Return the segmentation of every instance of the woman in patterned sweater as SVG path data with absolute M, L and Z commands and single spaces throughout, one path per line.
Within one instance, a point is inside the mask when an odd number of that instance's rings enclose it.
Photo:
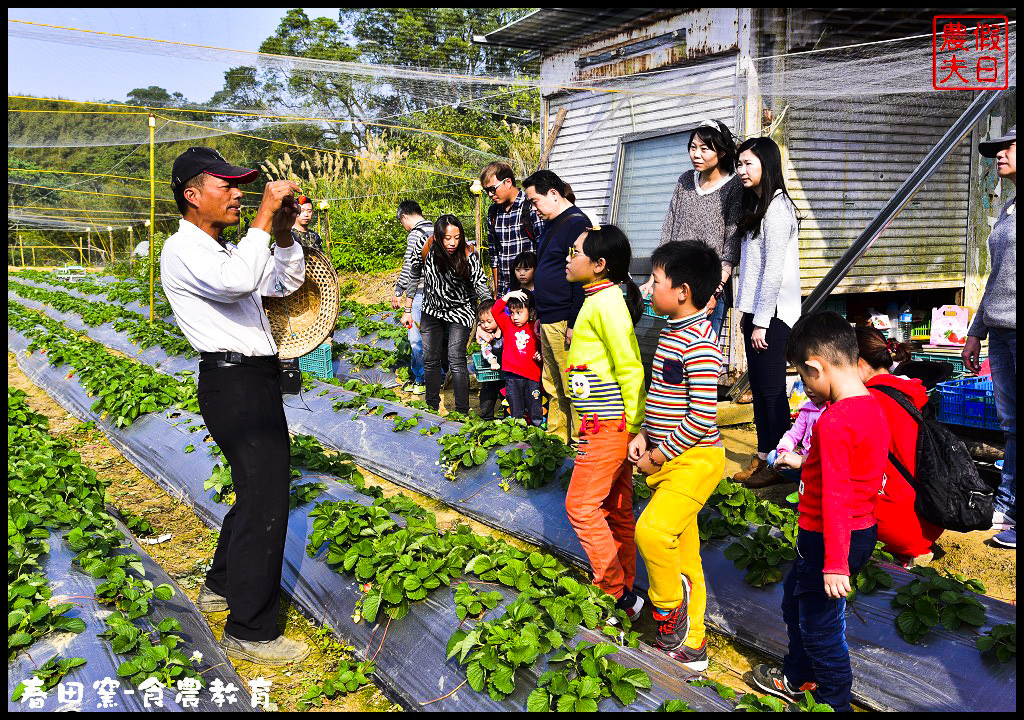
M 478 253 L 467 244 L 462 223 L 453 215 L 443 215 L 435 222 L 433 235 L 419 242 L 413 255 L 402 323 L 407 329 L 412 327 L 412 301 L 421 278 L 424 284 L 420 330 L 422 334 L 427 405 L 436 412 L 440 406 L 441 365 L 445 328 L 448 332 L 447 350 L 455 397 L 455 412 L 469 413 L 469 383 L 467 361 L 467 347 L 470 333 L 477 323 L 476 307 L 478 303 L 492 298 Z

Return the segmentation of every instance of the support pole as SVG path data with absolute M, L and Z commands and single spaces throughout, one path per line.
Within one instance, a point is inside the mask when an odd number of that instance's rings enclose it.
M 23 238 L 19 231 L 18 235 L 21 263 L 21 267 L 24 268 L 25 266 L 24 245 Z
M 84 238 L 80 237 L 78 246 L 79 254 L 80 266 L 85 267 L 83 247 L 84 247 Z
M 816 311 L 858 261 L 872 246 L 892 221 L 961 141 L 984 116 L 989 113 L 1007 91 L 982 91 L 928 153 L 881 210 L 875 216 L 843 255 L 803 302 L 801 308 L 801 315 L 806 315 Z M 744 393 L 749 386 L 748 374 L 744 373 L 729 392 L 734 400 Z
M 150 145 L 150 220 L 148 224 L 149 236 L 149 260 L 150 282 L 150 307 L 149 318 L 151 325 L 154 320 L 154 289 L 155 285 L 154 266 L 154 252 L 153 231 L 155 219 L 155 117 L 151 112 L 148 117 Z

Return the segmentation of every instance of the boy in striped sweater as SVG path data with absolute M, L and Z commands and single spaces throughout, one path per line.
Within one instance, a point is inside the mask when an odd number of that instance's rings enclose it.
M 720 279 L 721 263 L 716 251 L 702 241 L 666 242 L 652 254 L 653 278 L 652 305 L 656 313 L 669 316 L 667 327 L 662 331 L 654 359 L 644 427 L 629 445 L 629 457 L 646 476 L 654 495 L 636 524 L 635 538 L 637 547 L 646 564 L 650 580 L 649 594 L 658 628 L 657 647 L 692 671 L 705 671 L 708 665 L 705 636 L 706 591 L 701 561 L 696 516 L 721 479 L 725 466 L 724 448 L 716 425 L 717 383 L 723 359 L 705 309 Z

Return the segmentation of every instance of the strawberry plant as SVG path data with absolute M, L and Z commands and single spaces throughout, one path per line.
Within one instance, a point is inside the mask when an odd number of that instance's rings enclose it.
M 326 678 L 322 684 L 312 686 L 299 698 L 298 703 L 301 709 L 307 710 L 313 707 L 322 707 L 324 699 L 332 699 L 340 695 L 351 693 L 370 683 L 369 676 L 375 671 L 374 664 L 367 662 L 361 662 L 351 663 L 345 660 L 341 660 L 336 672 Z
M 824 703 L 820 703 L 816 701 L 810 691 L 805 691 L 801 700 L 795 706 L 798 712 L 835 712 L 831 705 Z
M 470 588 L 469 583 L 463 582 L 455 590 L 456 615 L 461 622 L 468 617 L 477 619 L 485 612 L 494 609 L 504 598 L 501 592 L 493 591 L 478 594 Z
M 982 653 L 993 652 L 998 660 L 1005 663 L 1016 656 L 1016 623 L 996 625 L 983 635 L 976 638 L 976 646 Z
M 657 712 L 697 712 L 691 708 L 687 702 L 679 699 L 673 699 L 661 703 L 655 710 Z
M 324 543 L 328 543 L 326 561 L 332 565 L 345 565 L 348 571 L 362 558 L 368 558 L 367 563 L 372 564 L 372 555 L 361 555 L 360 550 L 369 549 L 369 545 L 359 546 L 361 541 L 379 538 L 399 527 L 386 509 L 375 506 L 367 506 L 345 501 L 329 501 L 320 503 L 309 513 L 314 522 L 307 549 L 307 555 L 313 558 Z
M 896 619 L 897 630 L 904 639 L 916 644 L 931 628 L 940 623 L 946 630 L 953 631 L 965 625 L 979 627 L 984 624 L 986 614 L 983 606 L 972 594 L 985 592 L 981 581 L 946 572 L 942 576 L 934 568 L 916 567 L 908 571 L 918 577 L 898 591 L 892 601 L 893 606 L 901 610 Z
M 87 661 L 83 658 L 62 658 L 55 656 L 38 668 L 33 671 L 33 676 L 42 681 L 41 690 L 47 691 L 55 687 L 72 669 L 85 665 Z M 19 682 L 11 696 L 11 702 L 19 702 L 25 690 L 24 682 Z
M 43 575 L 33 573 L 9 582 L 8 590 L 9 628 L 8 632 L 9 660 L 13 659 L 21 649 L 28 647 L 38 638 L 54 631 L 79 633 L 85 630 L 85 623 L 82 619 L 63 616 L 75 606 L 71 603 L 62 603 L 50 606 L 51 590 Z
M 540 428 L 528 426 L 526 439 L 527 447 L 516 447 L 506 451 L 502 450 L 496 451 L 496 460 L 503 477 L 514 479 L 527 489 L 537 488 L 552 479 L 565 460 L 574 454 L 572 448 L 558 438 L 550 435 Z
M 137 686 L 149 677 L 154 677 L 166 687 L 173 687 L 178 681 L 187 677 L 199 680 L 204 684 L 201 676 L 191 666 L 192 661 L 177 647 L 183 643 L 180 622 L 174 618 L 164 618 L 154 629 L 153 636 L 144 632 L 119 612 L 114 612 L 106 621 L 108 629 L 99 636 L 110 640 L 114 653 L 131 656 L 117 668 L 117 675 L 128 680 Z
M 492 700 L 501 701 L 515 690 L 514 672 L 518 668 L 532 665 L 538 657 L 560 647 L 564 641 L 563 634 L 546 624 L 538 608 L 521 596 L 506 609 L 506 613 L 496 620 L 479 623 L 469 631 L 459 630 L 454 633 L 447 646 L 447 659 L 458 656 L 458 664 L 465 666 L 468 685 L 477 692 L 487 690 Z
M 209 478 L 204 481 L 204 491 L 212 491 L 212 498 L 215 502 L 230 504 L 234 502 L 234 490 L 230 467 L 226 462 L 216 464 L 213 469 Z
M 782 569 L 780 565 L 785 561 L 792 561 L 796 555 L 795 548 L 784 539 L 770 535 L 771 529 L 768 525 L 759 526 L 753 536 L 740 538 L 725 549 L 724 554 L 739 570 L 746 570 L 745 581 L 757 588 L 782 580 Z
M 393 432 L 398 432 L 410 429 L 418 424 L 422 416 L 420 413 L 415 413 L 414 415 L 408 418 L 403 418 L 400 416 L 396 416 L 393 421 Z
M 752 693 L 748 693 L 741 696 L 735 710 L 743 712 L 785 712 L 787 709 L 787 702 L 781 699 L 770 695 L 759 696 Z
M 651 683 L 650 678 L 643 670 L 625 667 L 607 659 L 608 655 L 614 654 L 619 649 L 614 645 L 603 643 L 596 644 L 581 642 L 574 648 L 564 648 L 550 657 L 549 664 L 567 663 L 566 667 L 559 671 L 552 670 L 545 673 L 538 679 L 538 687 L 529 696 L 527 707 L 528 711 L 596 712 L 600 700 L 614 695 L 622 705 L 627 706 L 636 701 L 638 689 L 650 689 Z

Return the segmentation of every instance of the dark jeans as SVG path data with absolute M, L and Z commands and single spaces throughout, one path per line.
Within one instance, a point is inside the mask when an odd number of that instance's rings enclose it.
M 995 509 L 1016 520 L 1015 486 L 1016 404 L 1016 370 L 1015 329 L 1001 328 L 989 328 L 989 355 L 997 414 L 1005 437 L 1005 449 L 1001 483 L 996 493 Z
M 510 417 L 527 419 L 532 426 L 540 427 L 543 420 L 543 413 L 541 397 L 541 385 L 539 381 L 535 381 L 512 373 L 506 373 L 506 394 L 510 407 Z
M 288 518 L 290 474 L 289 457 L 290 444 L 277 370 L 240 365 L 226 368 L 201 368 L 198 385 L 198 404 L 209 432 L 230 465 L 236 498 L 223 522 L 211 569 L 207 572 L 206 583 L 210 590 L 227 598 L 230 611 L 225 628 L 228 634 L 243 640 L 264 641 L 277 638 L 282 566 Z
M 835 711 L 851 711 L 852 674 L 846 637 L 845 598 L 835 599 L 828 597 L 824 590 L 823 570 L 824 562 L 824 534 L 799 529 L 797 540 L 797 557 L 784 580 L 782 610 L 789 637 L 789 648 L 782 668 L 789 683 L 798 687 L 807 682 L 816 682 L 818 687 L 814 694 L 816 700 L 831 705 Z M 851 577 L 870 560 L 877 537 L 877 525 L 866 529 L 852 532 L 848 560 Z
M 741 321 L 749 378 L 753 399 L 754 420 L 757 434 L 757 452 L 768 453 L 777 447 L 779 441 L 790 427 L 790 411 L 786 388 L 786 370 L 785 347 L 791 327 L 776 317 L 772 318 L 766 334 L 767 350 L 755 351 L 750 338 L 753 331 L 753 315 L 744 312 Z
M 480 383 L 479 398 L 479 415 L 482 419 L 489 420 L 493 420 L 495 409 L 500 402 L 501 396 L 501 391 L 505 386 L 505 382 L 504 378 L 493 381 Z
M 440 404 L 440 390 L 442 382 L 441 363 L 446 345 L 449 371 L 452 375 L 455 401 L 455 411 L 464 414 L 469 412 L 469 380 L 467 362 L 467 348 L 471 328 L 442 320 L 424 312 L 421 317 L 421 330 L 423 345 L 424 367 L 426 386 L 425 402 L 432 410 L 437 411 Z M 444 337 L 446 329 L 448 335 L 447 344 Z

